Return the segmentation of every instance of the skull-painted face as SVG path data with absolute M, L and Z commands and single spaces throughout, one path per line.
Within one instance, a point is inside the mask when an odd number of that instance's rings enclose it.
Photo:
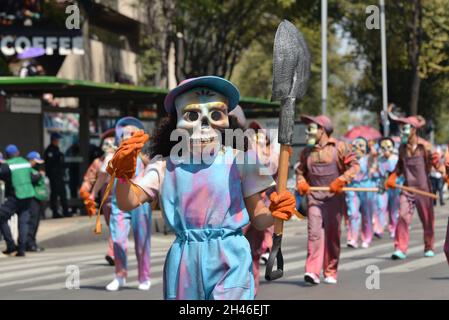
M 361 138 L 356 138 L 352 143 L 352 149 L 355 153 L 357 157 L 357 158 L 361 158 L 367 154 L 368 145 L 367 144 L 366 140 L 365 140 Z
M 400 129 L 401 143 L 403 144 L 407 144 L 408 141 L 411 134 L 411 132 L 412 128 L 410 124 L 402 124 L 401 126 L 400 124 Z
M 217 92 L 207 88 L 195 88 L 177 97 L 175 103 L 177 114 L 177 128 L 187 130 L 190 138 L 190 146 L 194 149 L 200 147 L 202 149 L 207 146 L 220 144 L 220 138 L 217 131 L 223 130 L 229 127 L 228 110 L 228 101 L 226 97 Z
M 391 140 L 385 139 L 387 140 L 382 140 L 380 144 L 381 152 L 384 157 L 388 159 L 394 152 L 394 145 Z
M 114 153 L 117 148 L 115 144 L 115 138 L 113 137 L 108 137 L 104 139 L 101 147 L 103 151 L 103 152 L 108 153 Z
M 307 126 L 306 133 L 306 142 L 307 146 L 315 146 L 318 142 L 318 125 L 315 123 L 311 123 Z

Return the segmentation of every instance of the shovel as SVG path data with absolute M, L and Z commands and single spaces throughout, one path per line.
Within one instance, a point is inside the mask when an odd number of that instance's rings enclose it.
M 277 192 L 279 193 L 285 191 L 287 183 L 289 164 L 289 149 L 292 143 L 295 117 L 295 107 L 296 101 L 302 98 L 305 94 L 310 76 L 311 59 L 309 50 L 303 36 L 293 24 L 284 19 L 279 25 L 275 36 L 273 58 L 273 74 L 272 101 L 280 101 L 279 132 L 278 141 L 281 145 L 279 158 Z M 274 223 L 273 246 L 266 267 L 265 278 L 269 281 L 277 279 L 283 276 L 283 271 L 284 263 L 281 248 L 283 229 L 283 220 L 276 218 Z M 277 260 L 277 270 L 273 270 L 275 260 Z

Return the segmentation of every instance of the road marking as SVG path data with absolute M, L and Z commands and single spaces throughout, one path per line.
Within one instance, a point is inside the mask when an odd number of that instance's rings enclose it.
M 384 269 L 380 269 L 381 274 L 397 273 L 412 272 L 421 269 L 436 265 L 442 263 L 447 264 L 446 259 L 444 253 L 440 253 L 431 258 L 423 257 L 416 260 L 401 264 L 401 265 L 391 267 Z
M 84 289 L 82 288 L 89 285 L 97 285 L 105 287 L 109 281 L 113 281 L 113 275 L 106 275 L 108 276 L 103 276 L 92 278 L 86 280 L 81 277 L 80 282 L 80 289 Z M 26 288 L 17 291 L 45 291 L 62 290 L 60 289 L 66 290 L 65 285 L 65 278 L 64 281 L 59 282 L 45 285 Z M 137 277 L 139 275 L 135 267 L 133 270 L 128 271 L 128 279 Z M 157 284 L 162 283 L 163 279 L 162 277 L 152 277 L 151 280 L 152 286 Z M 136 281 L 132 281 L 124 287 L 126 288 L 132 285 L 138 286 Z
M 374 264 L 382 262 L 391 261 L 391 256 L 393 252 L 386 254 L 376 258 L 372 258 L 364 259 L 343 264 L 337 268 L 340 271 L 344 270 L 347 271 L 356 269 L 372 264 Z M 412 247 L 408 250 L 408 255 L 413 254 L 420 252 L 424 253 L 423 252 L 423 244 L 419 244 L 418 246 Z M 444 245 L 444 241 L 440 241 L 434 244 L 437 247 Z
M 355 249 L 348 251 L 346 251 L 340 254 L 340 262 L 344 259 L 356 257 L 380 251 L 389 248 L 392 250 L 393 243 L 388 243 L 380 245 L 371 247 L 367 249 Z M 297 270 L 300 265 L 302 270 L 304 270 L 306 259 L 301 259 L 301 260 L 286 262 L 284 265 L 284 271 L 287 275 L 288 270 Z M 355 264 L 357 263 L 362 266 L 364 265 L 364 260 L 368 260 L 370 259 L 365 259 L 361 259 L 354 262 L 350 262 L 347 264 Z M 420 246 L 416 240 L 412 242 L 418 244 L 416 248 L 414 246 L 414 250 L 418 250 L 418 247 L 422 249 L 422 245 Z M 292 279 L 297 277 L 297 275 L 286 276 L 285 279 Z M 341 264 L 338 269 L 340 271 L 344 264 Z M 380 260 L 385 262 L 385 259 Z M 371 263 L 367 263 L 368 266 Z M 382 253 L 385 254 L 384 250 Z M 376 257 L 376 262 L 378 259 Z M 262 271 L 261 274 L 262 277 Z

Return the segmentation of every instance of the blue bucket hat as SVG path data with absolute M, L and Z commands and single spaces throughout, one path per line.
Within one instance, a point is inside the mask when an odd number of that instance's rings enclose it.
M 37 163 L 43 163 L 44 161 L 41 157 L 39 153 L 36 151 L 32 151 L 28 153 L 26 157 L 27 157 L 28 160 L 33 160 Z
M 240 99 L 240 95 L 239 91 L 236 86 L 229 81 L 223 78 L 215 76 L 204 76 L 200 77 L 187 79 L 183 81 L 176 87 L 169 92 L 166 97 L 164 101 L 164 106 L 167 113 L 173 113 L 175 110 L 175 99 L 180 95 L 194 88 L 200 87 L 204 87 L 209 88 L 215 91 L 220 93 L 228 98 L 228 111 L 233 110 L 237 105 Z
M 142 130 L 144 130 L 144 126 L 142 122 L 136 118 L 134 117 L 125 117 L 118 120 L 115 127 L 115 132 L 116 144 L 119 145 L 122 139 L 123 132 L 123 128 L 127 126 L 134 126 Z
M 17 146 L 13 144 L 9 144 L 5 149 L 5 153 L 9 156 L 11 156 L 19 152 L 19 150 Z

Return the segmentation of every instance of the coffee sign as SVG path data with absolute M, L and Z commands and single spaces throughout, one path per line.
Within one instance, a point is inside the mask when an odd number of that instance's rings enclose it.
M 81 36 L 72 37 L 64 36 L 17 36 L 7 35 L 1 37 L 0 44 L 0 49 L 2 54 L 6 56 L 11 56 L 22 53 L 24 51 L 30 48 L 44 48 L 46 55 L 51 55 L 58 54 L 63 56 L 71 54 L 82 55 L 85 53 L 83 46 L 83 37 Z

